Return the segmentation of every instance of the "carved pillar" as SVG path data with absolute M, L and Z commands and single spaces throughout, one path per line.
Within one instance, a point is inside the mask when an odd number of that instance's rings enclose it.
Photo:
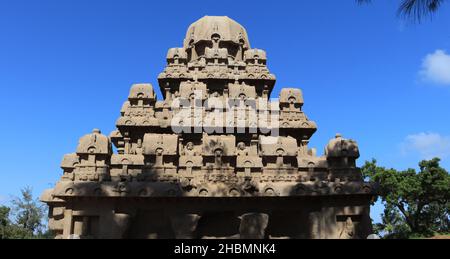
M 311 239 L 320 239 L 321 237 L 321 212 L 317 211 L 312 211 L 314 212 L 310 212 L 309 216 L 310 236 Z
M 111 216 L 112 224 L 108 227 L 110 232 L 108 238 L 117 239 L 121 239 L 125 238 L 125 233 L 127 232 L 131 222 L 131 217 L 129 214 L 123 213 L 116 213 L 112 212 Z
M 198 221 L 199 221 L 201 217 L 197 214 L 182 214 L 180 215 L 173 215 L 170 217 L 172 228 L 175 234 L 176 239 L 191 239 L 195 238 L 194 235 L 195 230 L 196 232 Z
M 63 238 L 69 238 L 72 233 L 73 229 L 73 225 L 72 210 L 70 209 L 66 209 L 64 212 L 64 223 L 63 234 Z
M 239 229 L 241 239 L 264 239 L 267 226 L 268 226 L 269 216 L 268 214 L 260 213 L 247 213 L 239 217 L 241 221 Z

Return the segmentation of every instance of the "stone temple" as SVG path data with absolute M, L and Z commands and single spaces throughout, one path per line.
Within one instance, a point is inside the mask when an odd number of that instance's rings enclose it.
M 134 84 L 116 122 L 117 129 L 106 136 L 96 129 L 81 138 L 74 153 L 65 155 L 61 164 L 63 175 L 54 188 L 44 192 L 41 200 L 49 205 L 49 226 L 59 238 L 240 238 L 244 239 L 329 238 L 351 239 L 368 237 L 372 230 L 369 214 L 371 200 L 375 194 L 375 186 L 364 181 L 355 161 L 360 155 L 356 142 L 337 134 L 325 148 L 324 156 L 317 156 L 315 150 L 308 148 L 309 140 L 317 129 L 315 122 L 309 120 L 302 109 L 304 103 L 302 92 L 299 88 L 282 88 L 278 100 L 269 100 L 276 80 L 266 66 L 267 58 L 264 50 L 251 48 L 246 29 L 228 17 L 206 16 L 189 26 L 182 48 L 170 48 L 167 54 L 167 66 L 157 79 L 164 100 L 157 100 L 152 84 Z

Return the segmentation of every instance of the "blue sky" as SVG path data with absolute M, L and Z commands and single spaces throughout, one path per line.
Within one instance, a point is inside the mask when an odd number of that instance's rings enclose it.
M 281 87 L 298 87 L 303 90 L 305 101 L 304 109 L 309 118 L 317 122 L 319 129 L 310 142 L 322 154 L 324 145 L 338 132 L 358 141 L 361 151 L 360 166 L 366 160 L 376 158 L 381 165 L 399 169 L 416 168 L 420 159 L 440 156 L 444 167 L 450 169 L 450 26 L 450 3 L 445 3 L 432 21 L 428 20 L 419 25 L 406 22 L 395 15 L 398 1 L 379 0 L 368 6 L 357 6 L 353 0 L 283 1 L 201 1 L 169 1 L 157 3 L 143 0 L 86 1 L 82 0 L 49 1 L 0 0 L 0 79 L 1 95 L 0 110 L 2 121 L 0 132 L 2 139 L 0 179 L 0 203 L 6 203 L 25 186 L 32 186 L 36 195 L 49 188 L 58 180 L 62 172 L 58 166 L 63 155 L 74 151 L 79 137 L 97 127 L 107 134 L 115 128 L 115 122 L 132 83 L 147 82 L 157 85 L 157 75 L 163 70 L 167 48 L 181 46 L 187 26 L 204 15 L 227 15 L 246 27 L 252 47 L 266 49 L 268 56 L 268 66 L 278 79 L 273 95 L 277 96 Z M 376 206 L 371 214 L 377 220 L 381 207 Z

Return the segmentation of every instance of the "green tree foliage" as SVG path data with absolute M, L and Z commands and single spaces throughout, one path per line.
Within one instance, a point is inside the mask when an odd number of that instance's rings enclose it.
M 0 209 L 0 239 L 26 239 L 33 238 L 33 233 L 26 229 L 25 229 L 10 221 L 9 216 L 10 218 L 10 213 L 11 209 L 5 206 L 1 206 Z
M 414 236 L 430 236 L 436 233 L 448 233 L 450 230 L 450 176 L 448 172 L 439 165 L 440 159 L 436 158 L 430 160 L 425 160 L 419 163 L 420 172 L 416 172 L 413 168 L 403 171 L 399 171 L 378 166 L 375 159 L 366 163 L 362 168 L 363 176 L 379 184 L 379 195 L 385 207 L 381 223 L 375 225 L 375 230 L 389 238 L 406 238 Z
M 401 0 L 400 5 L 398 9 L 398 14 L 413 20 L 420 22 L 423 17 L 428 16 L 436 12 L 439 8 L 446 0 Z M 356 0 L 358 3 L 362 4 L 371 2 L 373 0 Z
M 14 210 L 16 215 L 15 216 L 16 223 L 23 228 L 33 233 L 41 231 L 43 226 L 42 221 L 44 214 L 42 206 L 38 200 L 33 199 L 32 193 L 32 189 L 27 187 L 21 190 L 22 197 L 15 198 L 12 202 Z
M 5 238 L 7 230 L 6 229 L 7 225 L 8 227 L 10 223 L 9 218 L 9 214 L 10 210 L 9 208 L 4 206 L 0 206 L 0 239 L 1 239 Z
M 12 208 L 4 206 L 0 206 L 0 239 L 21 239 L 44 238 L 51 238 L 52 234 L 47 230 L 45 230 L 44 220 L 45 216 L 43 207 L 39 201 L 33 198 L 31 188 L 28 187 L 21 190 L 21 197 L 15 198 L 12 202 Z

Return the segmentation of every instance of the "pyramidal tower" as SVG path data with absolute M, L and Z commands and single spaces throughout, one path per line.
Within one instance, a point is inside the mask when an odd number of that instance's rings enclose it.
M 317 156 L 315 150 L 308 148 L 309 140 L 317 129 L 316 123 L 308 119 L 302 109 L 304 103 L 302 92 L 299 88 L 282 89 L 277 100 L 270 99 L 276 79 L 267 66 L 266 52 L 260 49 L 251 48 L 246 29 L 229 17 L 205 16 L 188 27 L 182 48 L 170 48 L 166 56 L 167 66 L 157 79 L 163 97 L 158 100 L 151 84 L 133 84 L 116 123 L 117 129 L 106 136 L 98 128 L 81 138 L 74 153 L 65 155 L 61 164 L 64 173 L 53 189 L 46 190 L 40 199 L 49 205 L 49 226 L 55 233 L 57 238 L 340 238 L 365 238 L 371 233 L 370 202 L 375 193 L 373 185 L 365 182 L 355 161 L 359 156 L 357 143 L 338 134 L 326 146 L 324 156 Z

